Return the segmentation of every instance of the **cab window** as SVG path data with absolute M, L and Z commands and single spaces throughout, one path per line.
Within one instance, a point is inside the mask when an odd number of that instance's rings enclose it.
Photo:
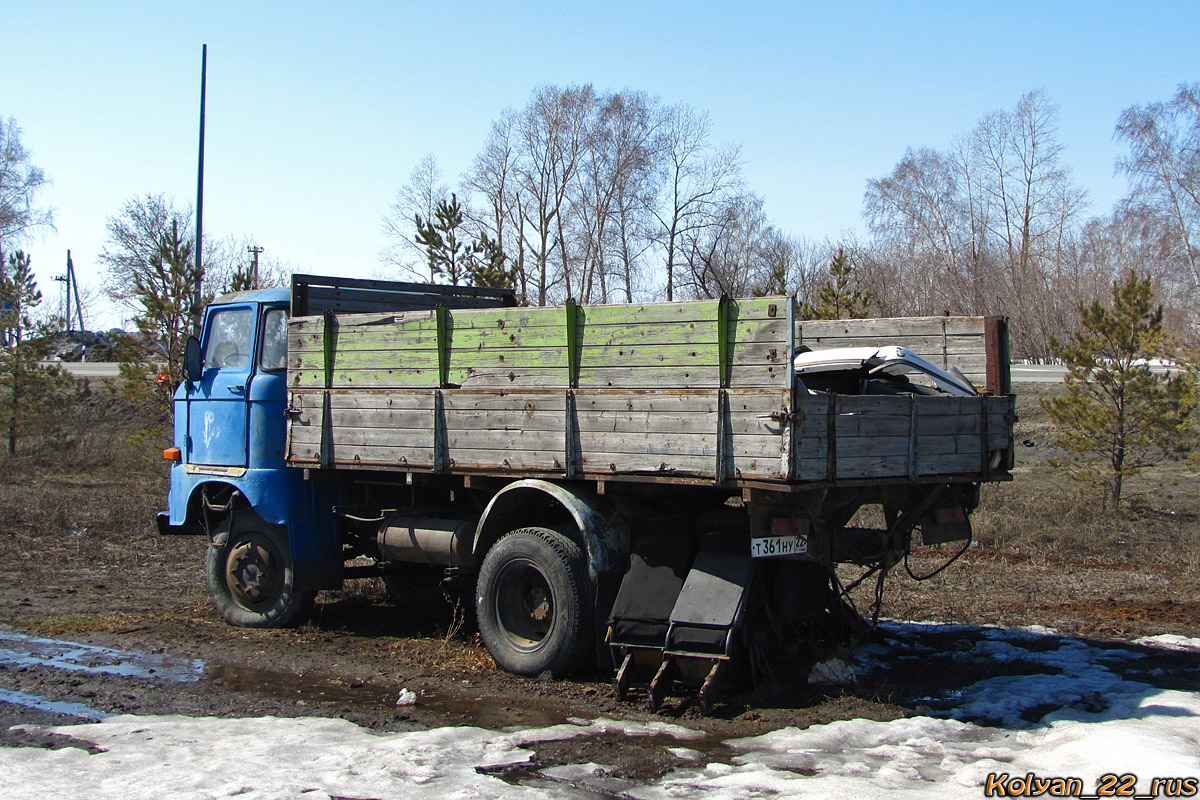
M 204 354 L 204 363 L 207 368 L 228 369 L 246 369 L 252 349 L 254 314 L 253 309 L 244 307 L 218 310 L 209 317 L 209 334 Z
M 261 353 L 259 365 L 262 370 L 283 370 L 286 366 L 288 319 L 288 311 L 284 308 L 273 308 L 266 311 L 264 315 L 264 328 Z

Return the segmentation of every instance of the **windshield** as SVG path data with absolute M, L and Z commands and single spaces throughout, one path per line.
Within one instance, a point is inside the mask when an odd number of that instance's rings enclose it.
M 204 363 L 206 368 L 229 369 L 245 369 L 248 363 L 249 356 L 252 351 L 254 312 L 252 308 L 239 307 L 215 311 L 210 315 L 208 337 L 204 354 Z

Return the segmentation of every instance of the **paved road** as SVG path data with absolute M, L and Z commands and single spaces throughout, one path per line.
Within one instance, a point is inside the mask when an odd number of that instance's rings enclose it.
M 117 377 L 119 373 L 119 364 L 110 362 L 41 362 L 45 366 L 59 366 L 68 372 L 79 377 Z
M 1012 364 L 1011 369 L 1011 381 L 1016 382 L 1049 383 L 1062 382 L 1067 371 L 1066 367 L 1055 365 L 1038 365 Z M 1169 374 L 1173 371 L 1180 372 L 1180 367 L 1167 367 L 1159 365 L 1152 365 L 1150 371 L 1160 374 Z
M 1053 383 L 1062 382 L 1066 371 L 1065 367 L 1054 365 L 1036 365 L 1014 364 L 1011 367 L 1011 381 L 1016 382 Z

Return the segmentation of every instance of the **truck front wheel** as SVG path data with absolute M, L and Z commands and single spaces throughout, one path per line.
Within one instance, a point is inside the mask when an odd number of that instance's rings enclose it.
M 252 515 L 243 513 L 228 516 L 219 526 L 208 549 L 206 564 L 206 583 L 213 604 L 226 621 L 236 626 L 262 628 L 283 627 L 301 622 L 311 606 L 316 592 L 299 592 L 294 587 L 294 572 L 286 530 L 281 526 L 267 525 Z
M 489 550 L 481 565 L 477 584 L 476 609 L 481 638 L 498 665 L 511 673 L 534 676 L 546 671 L 558 676 L 570 672 L 590 650 L 591 622 L 591 597 L 584 556 L 579 546 L 564 535 L 545 528 L 523 528 L 507 534 Z

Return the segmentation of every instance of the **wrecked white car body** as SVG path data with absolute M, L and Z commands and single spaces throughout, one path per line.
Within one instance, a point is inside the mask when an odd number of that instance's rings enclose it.
M 800 387 L 813 394 L 830 391 L 840 394 L 915 394 L 966 397 L 979 395 L 972 383 L 955 369 L 945 370 L 907 349 L 899 346 L 836 348 L 798 352 L 794 358 L 795 373 Z

